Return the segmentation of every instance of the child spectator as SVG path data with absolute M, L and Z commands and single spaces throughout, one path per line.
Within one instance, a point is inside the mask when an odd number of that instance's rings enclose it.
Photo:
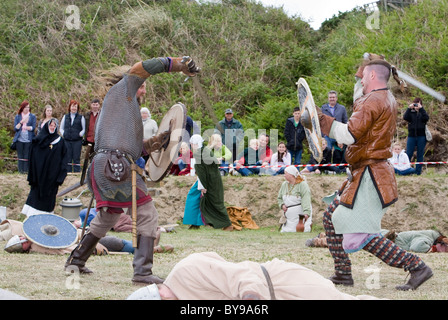
M 402 148 L 400 144 L 398 143 L 394 143 L 392 147 L 392 157 L 387 160 L 394 166 L 394 170 L 396 174 L 401 175 L 407 175 L 416 174 L 416 169 L 415 169 L 411 167 L 409 158 L 406 152 Z

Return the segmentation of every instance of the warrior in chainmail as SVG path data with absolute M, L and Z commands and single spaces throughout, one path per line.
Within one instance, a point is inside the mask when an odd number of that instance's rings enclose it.
M 163 133 L 143 142 L 143 128 L 138 100 L 141 89 L 148 77 L 163 72 L 182 72 L 189 76 L 195 76 L 199 70 L 192 59 L 186 62 L 181 58 L 164 57 L 150 59 L 136 63 L 123 76 L 121 80 L 110 88 L 104 99 L 102 110 L 96 125 L 95 136 L 95 154 L 87 173 L 87 180 L 89 188 L 96 200 L 97 216 L 90 222 L 90 229 L 81 240 L 79 244 L 72 252 L 65 265 L 66 270 L 78 269 L 80 273 L 92 273 L 85 264 L 98 242 L 117 222 L 124 208 L 132 208 L 132 183 L 130 165 L 141 157 L 143 148 L 149 153 L 158 150 L 162 147 L 169 132 Z M 143 179 L 137 179 L 137 247 L 134 254 L 134 276 L 132 280 L 135 284 L 143 284 L 160 283 L 164 281 L 152 273 L 154 240 L 158 223 L 158 215 Z

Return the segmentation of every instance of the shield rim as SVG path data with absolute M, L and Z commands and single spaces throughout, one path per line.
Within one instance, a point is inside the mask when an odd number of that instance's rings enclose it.
M 296 84 L 297 86 L 297 96 L 300 108 L 302 115 L 306 108 L 310 114 L 310 118 L 314 118 L 317 116 L 317 112 L 314 100 L 312 94 L 311 90 L 307 82 L 304 78 L 299 78 Z M 304 127 L 308 143 L 308 145 L 310 140 L 314 141 L 316 148 L 319 153 L 316 157 L 311 147 L 310 150 L 313 156 L 318 163 L 322 162 L 323 157 L 322 138 L 319 121 L 312 121 L 313 129 L 313 133 L 308 129 Z M 304 87 L 307 92 L 307 98 L 302 105 L 299 96 L 299 92 L 300 86 Z M 316 136 L 317 142 L 313 140 L 315 140 L 313 136 Z
M 42 214 L 37 214 L 27 217 L 23 223 L 22 229 L 26 238 L 30 241 L 40 246 L 51 249 L 63 249 L 69 247 L 73 245 L 77 242 L 78 238 L 78 233 L 76 227 L 67 219 L 61 216 L 55 214 L 47 213 L 40 213 Z M 51 246 L 43 244 L 39 241 L 34 240 L 34 239 L 27 234 L 26 229 L 26 222 L 29 221 L 31 222 L 30 218 L 37 216 L 45 216 L 43 215 L 50 216 L 54 216 L 65 221 L 71 226 L 72 226 L 75 231 L 75 235 L 74 239 L 69 245 L 57 246 Z
M 148 175 L 149 179 L 153 182 L 158 182 L 162 180 L 170 171 L 174 161 L 177 157 L 180 147 L 182 139 L 179 140 L 174 147 L 174 143 L 170 150 L 172 153 L 172 158 L 171 156 L 170 162 L 165 171 L 158 177 L 153 177 L 151 171 L 151 167 L 155 166 L 151 157 L 148 160 L 147 167 Z M 156 136 L 162 132 L 164 121 L 169 123 L 169 117 L 167 117 L 172 109 L 175 108 L 181 107 L 183 112 L 183 116 L 181 130 L 181 134 L 185 130 L 187 117 L 187 111 L 185 105 L 181 103 L 176 103 L 169 109 L 167 113 L 162 120 L 157 131 Z M 170 140 L 170 146 L 176 138 L 174 134 L 175 130 L 171 133 Z M 176 137 L 181 138 L 182 134 Z M 172 152 L 174 148 L 175 152 Z

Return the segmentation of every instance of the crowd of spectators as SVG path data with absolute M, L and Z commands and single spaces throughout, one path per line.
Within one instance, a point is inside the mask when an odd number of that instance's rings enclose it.
M 318 163 L 310 153 L 308 162 L 303 162 L 305 129 L 300 122 L 301 110 L 297 107 L 292 110 L 292 116 L 287 118 L 283 130 L 285 141 L 277 141 L 275 146 L 270 145 L 270 136 L 264 133 L 255 138 L 248 139 L 248 146 L 244 149 L 245 133 L 242 123 L 234 117 L 232 109 L 225 109 L 224 117 L 216 126 L 208 142 L 218 162 L 221 175 L 231 174 L 244 176 L 255 175 L 282 175 L 286 166 L 295 165 L 301 173 L 326 174 L 342 174 L 346 172 L 346 163 L 344 155 L 346 146 L 327 136 L 322 135 L 323 159 Z M 425 147 L 428 141 L 426 125 L 429 119 L 421 98 L 415 98 L 405 111 L 403 118 L 408 124 L 408 134 L 404 149 L 397 141 L 392 147 L 393 156 L 389 160 L 393 165 L 397 175 L 421 174 Z M 63 138 L 68 149 L 67 172 L 80 172 L 82 146 L 91 145 L 93 151 L 95 130 L 95 125 L 100 113 L 100 100 L 96 98 L 90 102 L 90 110 L 81 114 L 79 101 L 70 100 L 67 111 L 58 124 L 60 134 Z M 14 135 L 12 148 L 17 151 L 19 173 L 27 174 L 29 166 L 29 151 L 32 141 L 50 119 L 54 118 L 52 105 L 45 105 L 40 120 L 33 114 L 28 101 L 23 101 L 14 120 Z M 186 131 L 179 154 L 170 172 L 174 175 L 191 175 L 191 161 L 192 155 L 189 144 L 189 138 L 193 133 L 200 134 L 197 123 L 188 115 Z M 328 102 L 321 106 L 322 113 L 334 117 L 338 122 L 347 123 L 348 117 L 346 107 L 338 103 L 338 93 L 333 90 L 328 93 Z M 147 107 L 141 107 L 141 113 L 144 130 L 144 138 L 148 139 L 157 133 L 158 125 Z M 146 164 L 149 157 L 148 153 L 141 156 Z M 410 165 L 412 158 L 416 160 L 415 166 Z

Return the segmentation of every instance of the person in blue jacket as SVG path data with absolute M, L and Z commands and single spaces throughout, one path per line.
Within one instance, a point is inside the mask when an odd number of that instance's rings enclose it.
M 15 147 L 17 151 L 18 161 L 18 172 L 24 174 L 28 173 L 29 165 L 29 154 L 32 141 L 35 136 L 36 122 L 36 116 L 30 112 L 30 107 L 29 102 L 25 100 L 21 104 L 17 114 L 14 120 L 14 127 L 15 135 L 13 139 L 13 143 L 15 143 Z

